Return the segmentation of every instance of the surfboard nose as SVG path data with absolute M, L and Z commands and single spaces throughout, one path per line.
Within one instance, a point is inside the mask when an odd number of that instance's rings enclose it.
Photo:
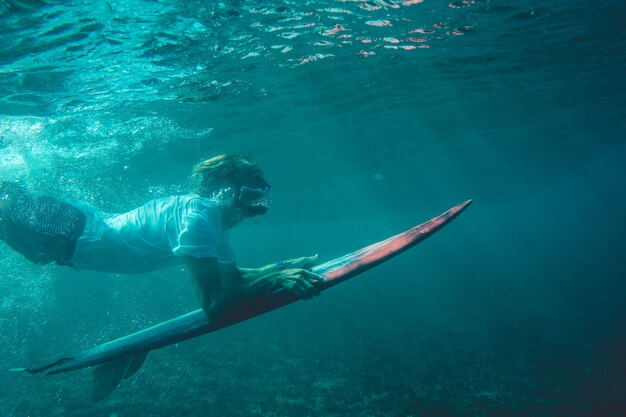
M 459 213 L 466 209 L 467 207 L 473 203 L 473 199 L 469 199 L 465 201 L 452 208 L 450 211 L 452 211 L 456 213 Z

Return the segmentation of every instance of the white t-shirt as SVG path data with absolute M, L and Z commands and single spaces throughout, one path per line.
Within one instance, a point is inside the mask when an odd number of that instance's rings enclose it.
M 143 273 L 182 263 L 182 256 L 201 258 L 216 257 L 220 262 L 235 263 L 234 252 L 229 243 L 229 233 L 222 228 L 222 218 L 220 208 L 209 200 L 193 194 L 151 200 L 142 206 L 123 214 L 105 214 L 89 204 L 72 202 L 86 214 L 87 220 L 84 232 L 78 240 L 72 262 L 76 267 L 116 273 Z

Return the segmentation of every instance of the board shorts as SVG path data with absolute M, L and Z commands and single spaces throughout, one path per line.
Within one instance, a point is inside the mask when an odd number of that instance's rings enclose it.
M 48 196 L 33 196 L 17 183 L 4 181 L 0 185 L 0 239 L 35 264 L 44 264 L 55 262 L 60 265 L 72 265 L 71 261 L 79 238 L 82 234 L 86 223 L 86 216 L 82 211 L 70 203 Z

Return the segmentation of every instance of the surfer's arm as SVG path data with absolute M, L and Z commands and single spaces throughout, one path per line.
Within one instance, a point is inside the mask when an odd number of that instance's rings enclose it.
M 267 274 L 280 271 L 286 269 L 298 268 L 302 268 L 307 269 L 312 267 L 316 264 L 318 257 L 317 253 L 316 255 L 303 257 L 280 261 L 281 262 L 269 264 L 259 268 L 239 268 L 242 274 L 252 273 L 261 274 Z
M 240 269 L 241 280 L 243 283 L 244 292 L 248 295 L 263 293 L 268 293 L 282 288 L 301 298 L 306 299 L 319 295 L 319 291 L 313 283 L 323 281 L 323 278 L 309 270 L 300 268 L 280 269 L 274 266 L 273 267 L 254 269 Z
M 256 269 L 238 269 L 235 264 L 227 264 L 221 263 L 215 258 L 202 258 L 186 257 L 186 262 L 190 270 L 194 288 L 204 311 L 213 318 L 234 301 L 246 297 L 257 294 L 266 293 L 282 288 L 302 298 L 310 298 L 319 294 L 319 290 L 311 282 L 322 280 L 316 273 L 300 268 L 278 269 L 275 265 Z M 306 261 L 311 261 L 312 257 L 290 260 L 290 265 L 297 265 Z
M 281 288 L 286 290 L 301 298 L 306 299 L 319 295 L 319 291 L 313 283 L 323 281 L 323 277 L 320 276 L 307 269 L 313 267 L 317 260 L 318 254 L 312 256 L 308 256 L 286 260 L 276 263 L 271 264 L 258 268 L 239 268 L 240 276 L 247 295 L 274 291 Z
M 205 258 L 185 257 L 186 263 L 190 271 L 194 289 L 204 311 L 210 316 L 217 303 L 215 295 L 220 292 L 221 284 L 221 274 L 219 262 L 216 258 Z
M 234 301 L 253 294 L 271 290 L 270 281 L 250 280 L 249 274 L 243 274 L 234 263 L 220 263 L 216 257 L 204 258 L 186 257 L 186 263 L 190 270 L 193 286 L 203 309 L 212 319 L 227 308 Z

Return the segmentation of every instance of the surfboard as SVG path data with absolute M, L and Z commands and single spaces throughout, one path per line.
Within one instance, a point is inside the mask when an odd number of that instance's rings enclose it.
M 98 400 L 109 394 L 121 381 L 133 375 L 141 368 L 150 351 L 215 331 L 285 306 L 300 299 L 283 289 L 272 293 L 259 295 L 247 300 L 236 309 L 215 321 L 210 321 L 204 312 L 200 309 L 134 333 L 60 359 L 42 367 L 30 369 L 26 368 L 14 369 L 32 374 L 44 373 L 51 375 L 99 365 L 94 371 L 96 383 L 93 399 Z M 468 200 L 425 222 L 386 239 L 314 267 L 311 270 L 325 279 L 315 284 L 320 291 L 325 291 L 382 263 L 409 249 L 432 235 L 447 225 L 471 204 L 472 200 Z

